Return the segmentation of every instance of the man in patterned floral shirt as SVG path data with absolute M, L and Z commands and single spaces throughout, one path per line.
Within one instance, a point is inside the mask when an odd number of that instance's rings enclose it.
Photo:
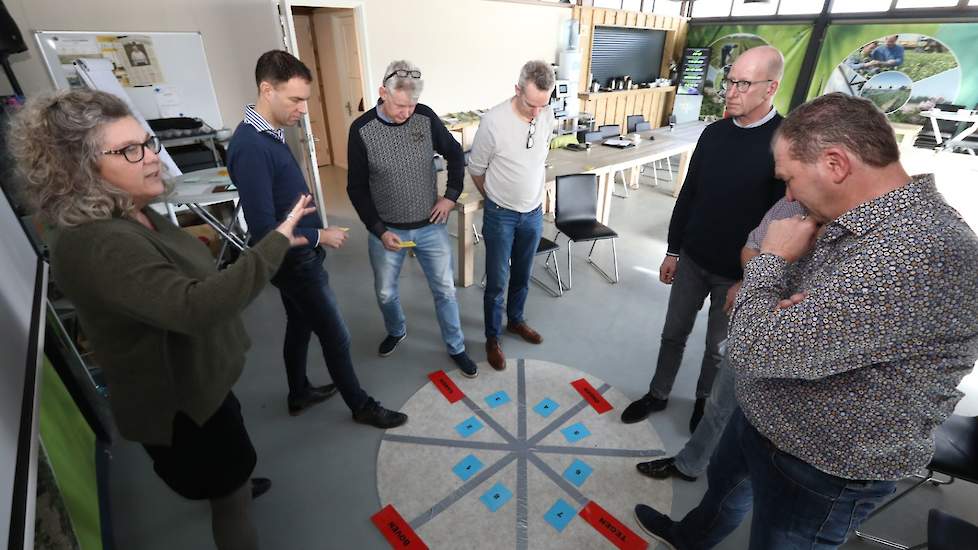
M 748 264 L 731 322 L 727 356 L 736 373 L 738 409 L 732 416 L 707 471 L 709 486 L 702 502 L 678 523 L 644 505 L 635 508 L 640 523 L 647 532 L 679 549 L 712 548 L 736 528 L 753 506 L 751 548 L 837 547 L 895 487 L 895 482 L 925 467 L 934 453 L 933 430 L 948 417 L 962 394 L 955 388 L 978 359 L 978 237 L 936 191 L 932 175 L 909 177 L 900 164 L 893 132 L 886 119 L 869 101 L 836 93 L 817 98 L 793 111 L 774 136 L 776 174 L 787 183 L 787 198 L 799 201 L 810 214 L 773 222 L 761 245 L 761 254 Z

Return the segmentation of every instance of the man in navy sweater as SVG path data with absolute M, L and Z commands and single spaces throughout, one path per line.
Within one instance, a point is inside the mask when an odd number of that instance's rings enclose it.
M 770 147 L 774 132 L 782 119 L 771 104 L 783 73 L 784 57 L 774 47 L 763 46 L 747 50 L 737 58 L 724 81 L 727 117 L 704 129 L 691 159 L 688 174 L 674 208 L 669 228 L 667 254 L 660 268 L 660 282 L 672 285 L 655 373 L 647 394 L 627 407 L 622 415 L 622 422 L 631 423 L 645 419 L 650 413 L 664 409 L 681 362 L 686 342 L 706 297 L 710 297 L 706 344 L 689 425 L 690 432 L 694 432 L 701 418 L 722 356 L 718 346 L 727 336 L 728 317 L 724 305 L 733 302 L 743 276 L 739 255 L 750 231 L 757 226 L 767 210 L 785 194 L 784 184 L 774 176 L 774 162 Z
M 423 86 L 420 69 L 408 61 L 398 60 L 388 64 L 380 90 L 380 100 L 377 106 L 363 114 L 351 124 L 348 143 L 348 192 L 352 203 L 369 232 L 368 249 L 375 280 L 375 290 L 387 333 L 378 350 L 379 356 L 388 357 L 407 335 L 405 315 L 400 303 L 398 280 L 406 254 L 405 242 L 414 243 L 414 250 L 432 293 L 441 334 L 451 357 L 464 375 L 471 378 L 477 375 L 477 366 L 466 354 L 453 278 L 451 242 L 445 224 L 463 189 L 464 155 L 460 145 L 430 108 L 418 102 Z M 444 196 L 438 197 L 436 173 L 432 159 L 436 151 L 447 160 L 448 177 Z
M 280 292 L 287 316 L 284 356 L 289 391 L 288 406 L 290 414 L 297 415 L 336 392 L 331 386 L 313 387 L 306 376 L 306 359 L 312 332 L 319 339 L 328 370 L 339 392 L 352 413 L 355 421 L 385 429 L 407 422 L 407 415 L 383 408 L 360 387 L 350 355 L 350 336 L 328 281 L 328 275 L 323 266 L 325 255 L 323 247 L 340 248 L 346 240 L 346 233 L 338 229 L 324 229 L 321 218 L 315 212 L 307 215 L 298 222 L 294 233 L 305 237 L 309 244 L 291 249 L 272 281 Z M 256 104 L 246 106 L 244 120 L 238 125 L 229 144 L 228 167 L 233 182 L 238 189 L 241 202 L 253 242 L 259 240 L 282 221 L 299 198 L 309 191 L 299 166 L 285 142 L 283 127 L 296 125 L 305 113 L 311 88 L 311 73 L 305 65 L 287 52 L 274 50 L 261 55 L 254 71 L 259 94 Z

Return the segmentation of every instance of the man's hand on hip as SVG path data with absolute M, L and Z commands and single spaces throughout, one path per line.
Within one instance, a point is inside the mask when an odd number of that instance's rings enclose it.
M 456 202 L 444 197 L 439 197 L 432 209 L 429 218 L 429 222 L 434 223 L 446 223 L 450 212 L 454 207 Z
M 761 246 L 761 252 L 780 256 L 790 263 L 795 262 L 809 252 L 812 248 L 816 239 L 819 226 L 814 220 L 803 215 L 774 221 L 770 225 Z
M 390 231 L 385 231 L 380 238 L 383 245 L 388 251 L 394 252 L 398 252 L 402 250 L 400 245 L 402 241 L 396 234 Z
M 677 268 L 678 262 L 678 257 L 667 255 L 660 266 L 659 276 L 662 283 L 669 285 L 673 282 Z
M 325 229 L 320 229 L 320 239 L 319 244 L 330 248 L 337 249 L 342 248 L 348 237 L 348 232 L 341 229 L 335 228 L 327 228 Z

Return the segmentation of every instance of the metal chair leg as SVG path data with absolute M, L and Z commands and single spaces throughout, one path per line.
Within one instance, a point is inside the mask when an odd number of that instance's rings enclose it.
M 949 480 L 941 480 L 933 476 L 935 471 L 927 469 L 927 475 L 914 475 L 919 481 L 903 491 L 870 513 L 864 521 L 870 520 L 910 493 L 926 483 L 930 483 L 934 485 L 944 485 L 952 483 L 954 479 L 952 476 Z M 920 548 L 925 548 L 927 544 L 910 546 L 870 534 L 856 529 L 855 534 L 859 538 L 865 540 L 890 548 L 901 550 L 914 550 Z
M 550 254 L 554 261 L 554 268 L 557 282 L 558 296 L 561 297 L 563 296 L 563 286 L 560 275 L 558 258 L 556 256 L 556 250 Z
M 555 290 L 534 275 L 531 275 L 531 281 L 533 282 L 554 297 L 561 297 L 563 292 L 559 275 L 559 270 L 555 273 L 550 270 L 550 262 L 553 258 L 555 270 L 557 268 L 557 262 L 555 256 L 555 250 L 551 250 L 547 256 L 544 265 L 544 271 L 552 278 L 556 280 L 557 285 L 557 289 Z
M 612 243 L 614 263 L 615 276 L 614 278 L 610 277 L 607 273 L 592 260 L 592 255 L 598 240 L 592 241 L 592 245 L 586 261 L 610 283 L 615 284 L 619 282 L 619 277 L 617 257 L 615 242 L 616 239 L 611 239 Z
M 572 256 L 572 247 L 573 241 L 568 238 L 567 249 L 567 257 L 568 279 L 568 283 L 565 289 L 569 291 L 572 287 L 572 264 L 571 260 Z

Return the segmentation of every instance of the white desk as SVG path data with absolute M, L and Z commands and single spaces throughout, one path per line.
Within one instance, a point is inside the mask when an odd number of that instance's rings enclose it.
M 246 248 L 246 241 L 235 232 L 235 228 L 240 225 L 240 205 L 238 192 L 233 187 L 226 167 L 214 167 L 184 174 L 176 178 L 173 192 L 162 200 L 172 223 L 177 224 L 174 206 L 185 205 L 212 227 L 221 237 L 224 242 L 218 261 L 222 259 L 228 243 L 240 251 Z M 222 202 L 234 202 L 235 206 L 231 219 L 226 223 L 216 217 L 208 211 L 203 206 Z M 229 190 L 214 190 L 229 186 Z
M 948 139 L 943 148 L 950 150 L 958 143 L 978 131 L 978 112 L 971 110 L 961 110 L 954 112 L 943 111 L 936 109 L 926 111 L 922 111 L 920 114 L 930 119 L 936 142 L 939 146 L 943 144 L 943 139 L 938 124 L 938 120 L 970 123 L 970 125 L 962 131 Z

